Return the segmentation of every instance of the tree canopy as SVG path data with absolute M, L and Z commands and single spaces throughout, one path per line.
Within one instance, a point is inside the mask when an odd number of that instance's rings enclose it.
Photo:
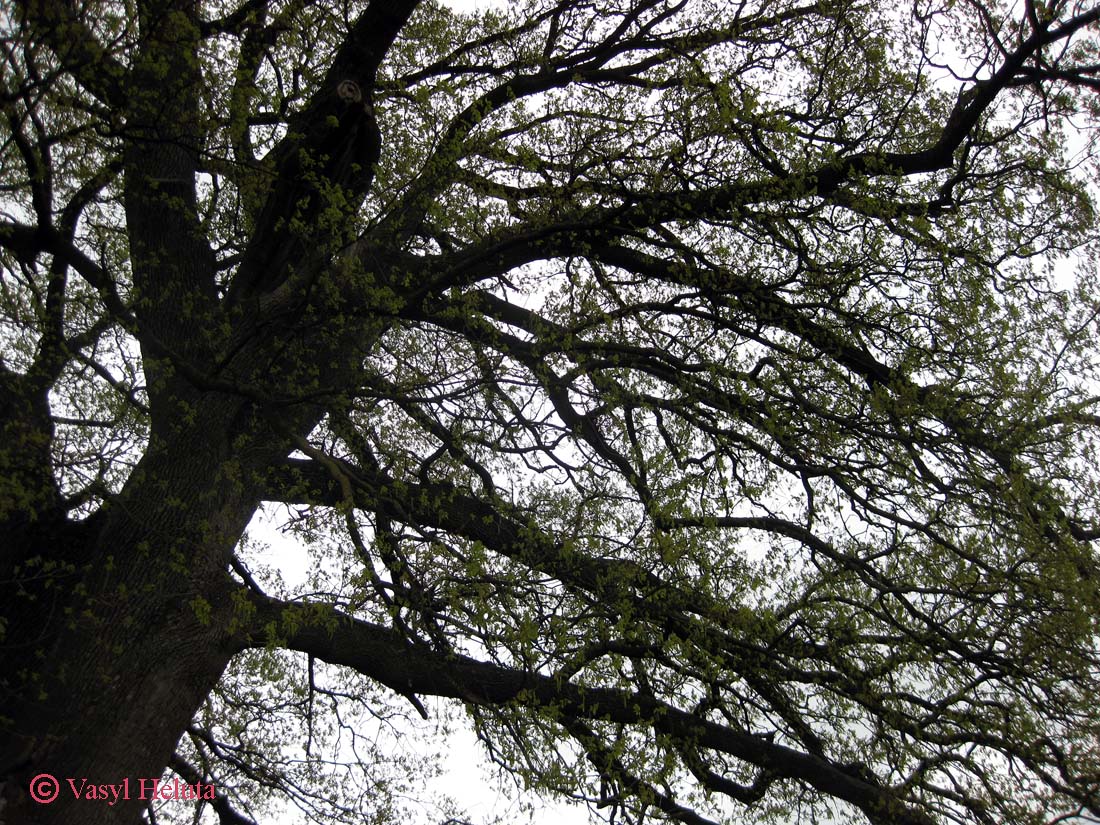
M 1096 158 L 1100 89 L 1100 6 L 1088 1 L 882 0 L 525 0 L 463 14 L 431 0 L 16 0 L 1 11 L 0 279 L 0 778 L 7 822 L 128 822 L 192 817 L 188 804 L 78 800 L 63 778 L 108 782 L 163 774 L 218 786 L 205 811 L 227 825 L 262 817 L 264 800 L 286 798 L 327 822 L 400 818 L 392 756 L 369 732 L 392 714 L 463 707 L 492 758 L 528 786 L 586 801 L 613 821 L 886 823 L 913 825 L 1100 821 L 1100 535 Z M 272 559 L 241 536 L 264 501 L 315 566 L 311 582 L 293 588 L 267 569 Z M 34 780 L 46 772 L 62 780 L 56 802 L 36 802 Z

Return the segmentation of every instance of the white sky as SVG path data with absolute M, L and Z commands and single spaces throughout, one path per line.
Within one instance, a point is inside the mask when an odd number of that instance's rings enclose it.
M 591 821 L 586 807 L 561 801 L 542 801 L 532 794 L 523 799 L 532 810 L 526 812 L 509 789 L 514 787 L 489 761 L 469 725 L 460 720 L 454 723 L 450 734 L 440 739 L 433 731 L 433 720 L 429 720 L 408 734 L 415 744 L 412 749 L 419 753 L 439 755 L 440 775 L 425 785 L 425 811 L 430 811 L 435 797 L 449 796 L 464 811 L 472 825 L 493 822 L 539 825 L 586 825 Z M 312 562 L 311 555 L 278 528 L 286 521 L 286 510 L 276 506 L 269 506 L 258 511 L 248 529 L 248 536 L 254 547 L 266 545 L 268 550 L 262 554 L 264 561 L 277 569 L 291 591 L 306 582 Z M 301 814 L 295 808 L 274 825 L 284 825 L 301 821 Z M 432 703 L 425 700 L 425 705 L 431 714 Z

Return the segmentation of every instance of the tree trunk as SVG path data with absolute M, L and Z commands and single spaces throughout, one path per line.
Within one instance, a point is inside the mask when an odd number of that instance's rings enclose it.
M 234 481 L 238 464 L 227 459 L 226 439 L 211 436 L 209 416 L 201 416 L 196 425 L 175 434 L 167 448 L 152 444 L 116 502 L 83 524 L 67 523 L 40 511 L 23 523 L 18 542 L 15 595 L 1 610 L 6 632 L 0 659 L 4 731 L 0 741 L 0 777 L 4 778 L 2 822 L 43 822 L 117 823 L 138 821 L 143 805 L 141 779 L 158 780 L 189 720 L 216 683 L 232 654 L 228 634 L 232 612 L 226 564 L 256 504 L 242 484 Z M 58 781 L 56 799 L 46 805 L 31 799 L 31 781 L 42 773 Z M 90 785 L 124 785 L 128 779 L 129 799 L 86 799 Z M 48 779 L 38 789 L 49 793 Z

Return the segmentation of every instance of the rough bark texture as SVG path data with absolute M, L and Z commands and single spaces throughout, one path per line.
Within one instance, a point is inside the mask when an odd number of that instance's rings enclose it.
M 790 2 L 720 6 L 699 2 L 531 3 L 529 18 L 488 17 L 477 25 L 412 0 L 355 4 L 244 2 L 236 10 L 182 0 L 138 0 L 136 20 L 110 21 L 69 0 L 18 0 L 16 35 L 4 37 L 3 122 L 0 181 L 19 203 L 0 217 L 4 353 L 0 371 L 0 823 L 137 823 L 142 779 L 207 777 L 181 757 L 176 744 L 233 659 L 271 645 L 309 656 L 309 711 L 315 659 L 360 673 L 420 706 L 417 693 L 457 699 L 495 718 L 522 752 L 549 729 L 570 740 L 596 772 L 592 803 L 702 825 L 707 793 L 747 806 L 839 800 L 872 823 L 991 822 L 1021 812 L 986 765 L 1002 760 L 1060 805 L 1100 813 L 1094 712 L 1087 694 L 1096 687 L 1095 477 L 1082 470 L 1099 418 L 1073 367 L 1096 368 L 1086 311 L 1063 324 L 1049 284 L 1028 268 L 1037 250 L 1082 242 L 1096 232 L 1085 184 L 1045 156 L 1048 123 L 1089 108 L 1073 96 L 1100 86 L 1094 32 L 1100 8 L 1072 7 L 1057 21 L 1033 3 L 991 14 L 978 2 L 933 11 Z M 291 602 L 269 597 L 233 555 L 245 527 L 263 500 L 319 509 L 357 567 L 353 583 Z M 50 395 L 85 383 L 113 400 L 89 407 L 138 411 L 125 451 L 95 455 L 108 467 L 64 475 L 86 451 L 63 440 L 118 425 Z M 921 51 L 956 29 L 978 44 L 953 97 L 938 93 L 947 72 Z M 131 787 L 115 805 L 73 798 L 82 779 Z M 557 783 L 555 743 L 530 760 L 532 782 Z M 214 809 L 225 823 L 243 821 L 224 798 Z M 138 364 L 124 382 L 110 369 Z

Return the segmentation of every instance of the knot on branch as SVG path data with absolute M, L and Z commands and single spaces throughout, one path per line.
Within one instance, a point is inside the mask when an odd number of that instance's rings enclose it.
M 355 81 L 346 79 L 338 84 L 336 91 L 338 97 L 343 101 L 349 103 L 363 103 L 363 96 L 361 88 Z

